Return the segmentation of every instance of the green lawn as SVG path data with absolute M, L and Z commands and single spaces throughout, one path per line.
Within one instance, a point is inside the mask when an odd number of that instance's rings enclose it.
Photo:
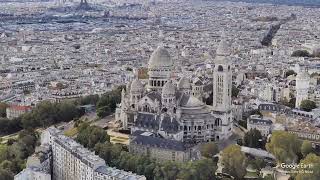
M 78 133 L 78 129 L 77 128 L 74 128 L 70 129 L 64 132 L 64 136 L 65 135 L 69 137 L 73 137 Z

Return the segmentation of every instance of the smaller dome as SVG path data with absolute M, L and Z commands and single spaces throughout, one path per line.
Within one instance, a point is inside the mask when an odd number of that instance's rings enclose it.
M 191 89 L 191 84 L 189 80 L 190 79 L 185 78 L 187 77 L 183 77 L 179 80 L 178 85 L 179 90 L 186 89 Z
M 162 91 L 162 95 L 174 95 L 175 93 L 175 86 L 171 83 L 173 82 L 169 81 L 163 86 Z
M 193 96 L 189 96 L 188 100 L 187 101 L 183 106 L 184 108 L 188 108 L 195 109 L 202 108 L 204 105 L 204 103 L 200 101 L 200 100 Z
M 134 79 L 131 84 L 131 88 L 130 89 L 131 91 L 135 91 L 142 92 L 144 90 L 144 86 L 142 84 L 139 79 Z

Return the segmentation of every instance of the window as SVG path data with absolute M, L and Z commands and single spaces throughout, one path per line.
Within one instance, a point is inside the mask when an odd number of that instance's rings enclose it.
M 221 72 L 223 71 L 223 68 L 220 64 L 218 67 L 218 71 Z

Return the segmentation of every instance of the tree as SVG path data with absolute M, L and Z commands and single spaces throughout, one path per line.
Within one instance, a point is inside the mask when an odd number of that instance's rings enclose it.
M 235 87 L 237 86 L 232 85 L 232 97 L 238 97 L 239 92 L 240 92 L 239 88 Z
M 0 169 L 0 180 L 10 180 L 14 179 L 14 174 L 13 173 L 9 171 L 4 169 Z
M 315 102 L 310 100 L 305 100 L 301 101 L 301 103 L 300 108 L 305 111 L 310 112 L 311 110 L 316 108 L 317 107 Z
M 287 72 L 286 70 L 285 77 L 287 77 L 293 75 L 297 75 L 297 73 L 293 70 L 288 70 Z
M 167 161 L 162 165 L 161 169 L 164 179 L 171 180 L 176 180 L 179 173 L 179 168 L 180 170 L 179 164 L 174 162 L 168 161 Z
M 297 99 L 293 97 L 291 98 L 290 98 L 289 102 L 288 100 L 285 96 L 284 98 L 280 100 L 280 103 L 286 106 L 293 108 L 295 107 L 296 100 Z
M 0 134 L 3 135 L 11 134 L 16 132 L 20 130 L 21 130 L 22 126 L 21 128 L 21 122 L 19 118 L 17 118 L 10 120 L 6 118 L 0 118 Z
M 216 179 L 215 177 L 215 173 L 217 169 L 217 167 L 213 160 L 209 159 L 204 159 L 202 160 L 201 160 L 193 162 L 193 169 L 190 169 L 190 171 L 192 171 L 196 172 L 195 175 L 196 179 L 201 180 L 208 180 L 208 179 L 212 180 Z
M 275 180 L 273 176 L 272 175 L 268 175 L 264 177 L 263 180 Z
M 223 172 L 225 172 L 229 174 L 235 178 L 236 179 L 242 179 L 246 174 L 247 160 L 245 155 L 242 151 L 241 153 L 241 147 L 237 145 L 230 145 L 222 151 L 222 162 L 224 166 Z
M 300 164 L 309 165 L 311 165 L 311 167 L 303 168 L 301 166 L 299 170 L 308 171 L 313 172 L 311 173 L 301 173 L 297 174 L 296 178 L 294 179 L 299 180 L 319 180 L 320 174 L 320 156 L 318 156 L 312 153 L 311 153 L 307 155 L 306 158 L 301 161 Z
M 214 155 L 216 155 L 219 151 L 218 146 L 214 143 L 212 142 L 211 142 L 201 145 L 200 151 L 202 156 L 206 157 L 207 158 L 212 159 Z
M 264 160 L 264 159 L 256 157 L 255 159 L 251 160 L 250 160 L 248 164 L 251 164 L 254 169 L 256 169 L 260 170 L 266 166 L 266 164 Z
M 314 152 L 312 145 L 310 141 L 304 140 L 301 146 L 301 152 L 304 157 L 305 157 L 310 153 Z
M 78 108 L 76 106 L 74 102 L 70 101 L 62 101 L 62 102 L 56 105 L 57 110 L 58 112 L 58 116 L 57 118 L 61 121 L 68 122 L 80 116 L 80 112 Z
M 95 126 L 90 126 L 89 124 L 85 123 L 82 124 L 84 125 L 80 125 L 79 129 L 78 127 L 79 132 L 77 136 L 76 140 L 84 146 L 88 148 L 93 149 L 97 143 L 103 143 L 110 140 L 110 138 L 105 130 L 99 127 Z
M 2 117 L 6 117 L 6 108 L 9 106 L 7 104 L 0 102 L 0 119 Z
M 178 179 L 189 180 L 195 180 L 193 179 L 202 180 L 212 180 L 216 179 L 215 174 L 215 172 L 217 168 L 216 164 L 210 159 L 203 159 L 197 161 L 184 163 L 180 169 L 180 171 L 178 175 Z
M 245 132 L 244 141 L 244 146 L 245 146 L 253 148 L 262 148 L 264 147 L 263 138 L 260 131 L 256 129 L 249 129 L 251 130 L 246 133 Z
M 99 99 L 99 95 L 87 95 L 89 96 L 82 97 L 77 100 L 77 103 L 80 105 L 86 105 L 91 104 L 96 105 Z
M 294 57 L 311 57 L 312 55 L 306 50 L 297 50 L 293 52 L 291 56 Z
M 301 142 L 295 134 L 291 134 L 285 131 L 274 131 L 272 134 L 271 140 L 270 142 L 266 144 L 266 149 L 275 156 L 278 161 L 284 163 L 282 162 L 290 163 L 297 162 L 298 158 L 299 153 L 300 155 L 301 149 Z
M 119 89 L 123 87 L 119 87 L 119 88 L 113 90 L 102 95 L 98 102 L 97 103 L 97 115 L 100 117 L 104 117 L 111 114 L 111 113 L 115 111 L 116 107 L 117 104 L 120 103 L 121 99 L 121 89 Z

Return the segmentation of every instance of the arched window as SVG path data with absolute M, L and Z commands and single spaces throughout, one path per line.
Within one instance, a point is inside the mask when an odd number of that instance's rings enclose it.
M 218 71 L 221 72 L 223 71 L 223 68 L 220 64 L 218 67 Z
M 222 119 L 218 118 L 216 119 L 215 120 L 215 126 L 220 126 L 221 124 L 221 120 Z
M 148 104 L 145 104 L 143 108 L 143 111 L 146 112 L 150 112 L 150 106 L 149 108 Z

